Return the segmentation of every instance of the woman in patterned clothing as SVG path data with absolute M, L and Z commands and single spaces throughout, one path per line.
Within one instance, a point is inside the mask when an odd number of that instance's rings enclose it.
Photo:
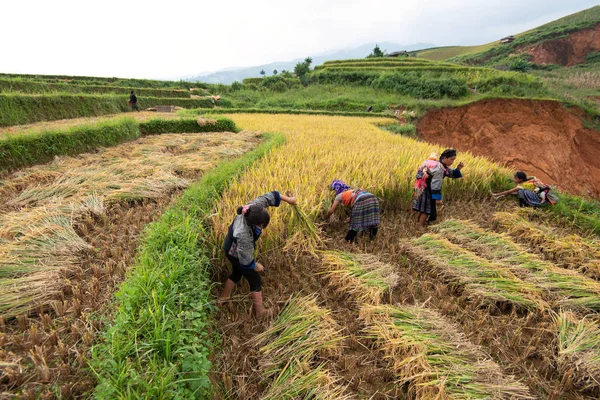
M 350 209 L 350 225 L 345 240 L 352 243 L 359 232 L 363 231 L 368 233 L 371 240 L 376 236 L 380 222 L 380 211 L 379 202 L 376 196 L 366 191 L 359 189 L 353 189 L 340 180 L 334 180 L 330 186 L 336 195 L 335 199 L 330 209 L 327 214 L 326 218 L 331 217 L 338 205 L 341 204 Z
M 414 187 L 413 203 L 412 207 L 414 211 L 418 213 L 419 226 L 421 230 L 425 230 L 427 221 L 432 222 L 437 219 L 437 206 L 443 205 L 442 196 L 442 185 L 444 178 L 458 179 L 462 177 L 461 169 L 465 166 L 461 161 L 455 170 L 451 168 L 455 161 L 457 156 L 457 151 L 453 149 L 446 149 L 438 159 L 437 155 L 434 153 L 424 162 L 418 170 L 416 176 L 416 181 Z

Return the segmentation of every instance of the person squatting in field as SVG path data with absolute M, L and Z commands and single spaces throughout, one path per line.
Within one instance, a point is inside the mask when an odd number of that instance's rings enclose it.
M 349 208 L 350 210 L 349 228 L 345 240 L 352 243 L 359 232 L 363 231 L 368 233 L 371 240 L 377 235 L 379 224 L 380 226 L 380 208 L 378 198 L 367 191 L 359 189 L 353 189 L 340 180 L 334 180 L 331 184 L 331 188 L 335 192 L 336 196 L 332 205 L 326 216 L 327 220 L 331 217 L 339 204 Z
M 232 272 L 225 283 L 224 288 L 219 297 L 220 304 L 229 298 L 234 288 L 244 276 L 250 285 L 254 313 L 260 319 L 265 311 L 263 305 L 261 279 L 259 273 L 264 271 L 264 266 L 256 261 L 254 256 L 256 243 L 262 232 L 268 225 L 270 221 L 270 216 L 267 210 L 268 207 L 278 207 L 282 201 L 292 205 L 296 205 L 296 198 L 282 195 L 277 191 L 272 191 L 257 198 L 245 205 L 238 208 L 237 215 L 228 230 L 224 243 L 224 250 L 227 258 L 232 266 Z
M 516 195 L 519 199 L 519 203 L 521 207 L 538 207 L 550 204 L 555 205 L 559 199 L 554 194 L 550 192 L 550 187 L 535 177 L 528 177 L 525 172 L 519 171 L 514 174 L 513 180 L 517 186 L 507 191 L 496 193 L 491 193 L 491 196 L 495 198 L 508 195 Z
M 426 223 L 435 221 L 437 218 L 437 206 L 443 206 L 442 189 L 442 185 L 444 178 L 458 179 L 462 177 L 461 169 L 465 166 L 461 161 L 455 169 L 450 168 L 455 162 L 457 155 L 457 151 L 453 149 L 446 149 L 442 153 L 438 160 L 437 153 L 432 153 L 428 159 L 420 166 L 417 172 L 414 187 L 413 203 L 412 207 L 414 211 L 418 213 L 419 228 L 425 231 Z

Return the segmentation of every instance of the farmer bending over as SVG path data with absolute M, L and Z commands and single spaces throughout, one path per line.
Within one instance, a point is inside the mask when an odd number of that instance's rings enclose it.
M 550 192 L 550 187 L 535 177 L 527 177 L 526 173 L 522 171 L 519 171 L 514 174 L 513 180 L 517 186 L 509 190 L 498 193 L 491 193 L 491 196 L 496 198 L 508 195 L 516 195 L 519 199 L 519 203 L 521 207 L 538 207 L 550 204 L 554 205 L 558 202 L 558 198 L 554 194 Z
M 340 204 L 351 209 L 349 222 L 350 224 L 345 240 L 352 243 L 360 231 L 368 232 L 371 241 L 377 234 L 380 223 L 380 210 L 378 198 L 374 195 L 366 191 L 359 189 L 353 189 L 340 180 L 334 180 L 331 185 L 332 190 L 334 190 L 336 196 L 332 205 L 326 216 L 327 219 L 331 217 L 338 205 Z
M 233 289 L 243 276 L 249 282 L 253 304 L 254 313 L 260 319 L 264 313 L 262 297 L 260 272 L 264 272 L 264 266 L 256 262 L 254 256 L 256 242 L 259 238 L 263 229 L 267 227 L 270 221 L 270 216 L 266 209 L 270 206 L 278 207 L 282 201 L 292 205 L 296 205 L 296 198 L 282 195 L 276 190 L 259 197 L 247 204 L 238 208 L 237 215 L 229 228 L 224 243 L 224 250 L 227 258 L 232 265 L 232 272 L 226 282 L 223 291 L 219 297 L 220 304 L 229 298 Z
M 455 169 L 450 168 L 455 162 L 457 155 L 457 151 L 453 149 L 445 149 L 438 160 L 437 153 L 432 153 L 429 158 L 425 160 L 417 172 L 413 198 L 413 210 L 418 213 L 419 226 L 421 230 L 425 230 L 427 221 L 432 222 L 437 219 L 437 206 L 443 206 L 442 195 L 442 184 L 445 177 L 455 179 L 463 177 L 461 171 L 464 165 L 461 161 Z

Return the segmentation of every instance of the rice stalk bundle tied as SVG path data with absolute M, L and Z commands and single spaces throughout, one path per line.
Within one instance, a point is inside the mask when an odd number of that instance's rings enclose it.
M 576 272 L 560 268 L 548 262 L 542 260 L 537 256 L 528 252 L 523 248 L 515 243 L 507 236 L 488 231 L 480 227 L 471 221 L 447 220 L 434 228 L 452 241 L 461 245 L 472 251 L 482 254 L 500 268 L 504 268 L 511 271 L 524 280 L 534 283 L 562 306 L 572 308 L 582 308 L 586 310 L 600 311 L 600 283 L 590 278 L 581 275 Z
M 390 294 L 394 287 L 398 286 L 400 277 L 396 272 L 396 267 L 382 262 L 375 256 L 367 254 L 348 253 L 332 251 L 324 251 L 322 255 L 323 275 L 327 277 L 338 293 L 347 295 L 357 304 L 373 304 L 378 305 L 386 296 Z
M 373 339 L 388 361 L 397 379 L 397 384 L 408 384 L 411 398 L 424 399 L 442 398 L 447 399 L 533 399 L 526 386 L 518 382 L 511 376 L 504 375 L 500 367 L 478 348 L 471 343 L 460 333 L 458 329 L 436 312 L 422 307 L 394 306 L 387 305 L 373 306 L 368 305 L 361 309 L 360 316 L 365 322 L 367 326 L 365 330 L 367 337 Z
M 600 246 L 597 242 L 574 235 L 560 235 L 549 226 L 539 223 L 535 223 L 526 218 L 525 213 L 516 214 L 504 212 L 494 213 L 494 220 L 508 233 L 519 241 L 523 241 L 539 251 L 546 257 L 559 263 L 563 268 L 576 269 L 596 279 L 600 279 Z
M 405 250 L 414 261 L 420 262 L 424 261 L 432 268 L 448 279 L 464 287 L 468 297 L 479 301 L 484 304 L 494 305 L 498 302 L 506 302 L 528 310 L 544 310 L 550 306 L 541 298 L 541 292 L 537 287 L 522 280 L 504 268 L 499 268 L 488 261 L 452 243 L 438 234 L 426 234 L 405 244 Z
M 570 376 L 573 383 L 579 390 L 591 390 L 600 388 L 600 332 L 599 321 L 590 317 L 579 319 L 571 312 L 561 312 L 554 317 L 555 323 L 557 328 L 558 342 L 558 362 L 559 368 L 564 375 Z

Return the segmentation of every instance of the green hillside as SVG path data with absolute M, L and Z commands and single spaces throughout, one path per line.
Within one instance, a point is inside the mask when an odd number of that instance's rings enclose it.
M 417 57 L 437 61 L 452 61 L 472 65 L 497 65 L 506 62 L 505 58 L 517 48 L 527 45 L 534 45 L 548 40 L 560 38 L 576 31 L 593 27 L 600 22 L 600 5 L 595 7 L 564 17 L 528 31 L 514 35 L 516 40 L 509 44 L 502 45 L 499 40 L 491 43 L 473 46 L 452 46 L 427 49 L 416 52 Z

